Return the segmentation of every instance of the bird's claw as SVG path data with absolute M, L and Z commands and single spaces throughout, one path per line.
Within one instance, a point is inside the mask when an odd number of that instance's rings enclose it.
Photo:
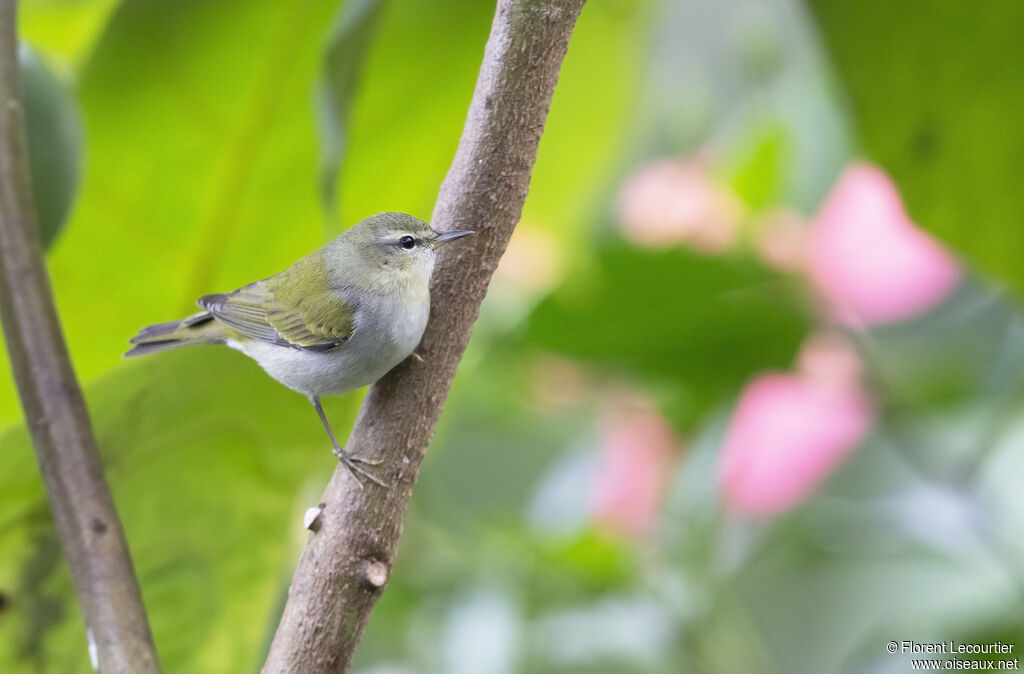
M 370 460 L 362 457 L 351 455 L 339 447 L 335 447 L 333 453 L 352 475 L 360 486 L 363 487 L 363 478 L 364 478 L 384 488 L 389 488 L 390 485 L 363 468 L 360 464 L 371 466 L 377 466 L 382 464 L 383 460 Z

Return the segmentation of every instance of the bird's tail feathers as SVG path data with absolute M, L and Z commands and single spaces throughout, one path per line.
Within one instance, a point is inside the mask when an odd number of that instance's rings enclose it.
M 210 312 L 202 312 L 184 319 L 146 326 L 134 337 L 129 340 L 134 346 L 124 356 L 132 357 L 171 349 L 183 346 L 224 342 L 224 338 Z

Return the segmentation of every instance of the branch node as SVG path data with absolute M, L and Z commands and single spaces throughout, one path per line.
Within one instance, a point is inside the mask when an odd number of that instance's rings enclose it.
M 322 502 L 317 505 L 306 510 L 303 519 L 303 527 L 315 533 L 319 532 L 322 526 L 322 520 L 321 516 L 325 507 L 325 503 Z
M 383 587 L 387 581 L 389 576 L 389 568 L 384 562 L 373 559 L 363 560 L 362 569 L 363 580 L 374 588 L 378 589 Z

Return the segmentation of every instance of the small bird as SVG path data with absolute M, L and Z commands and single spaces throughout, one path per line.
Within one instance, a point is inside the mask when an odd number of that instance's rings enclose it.
M 306 396 L 313 405 L 333 445 L 334 454 L 354 475 L 387 486 L 357 464 L 376 465 L 342 450 L 321 406 L 320 396 L 342 394 L 373 383 L 415 351 L 426 326 L 430 306 L 429 283 L 438 246 L 473 233 L 459 230 L 437 232 L 420 219 L 401 213 L 379 213 L 360 222 L 282 272 L 229 293 L 207 295 L 197 300 L 203 311 L 183 319 L 144 327 L 130 342 L 135 345 L 124 356 L 131 357 L 189 345 L 223 343 L 252 357 L 273 379 Z

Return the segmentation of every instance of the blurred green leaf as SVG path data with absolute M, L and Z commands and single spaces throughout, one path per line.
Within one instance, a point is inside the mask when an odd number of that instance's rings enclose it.
M 334 210 L 338 177 L 348 142 L 348 119 L 371 39 L 376 29 L 380 14 L 385 4 L 384 0 L 348 0 L 334 21 L 328 41 L 324 61 L 324 68 L 317 94 L 318 117 L 323 146 L 321 164 L 321 188 L 325 211 L 329 213 Z
M 987 621 L 1019 606 L 1019 587 L 988 550 L 962 549 L 957 556 L 941 555 L 893 535 L 891 523 L 901 523 L 900 513 L 874 511 L 863 501 L 844 518 L 836 518 L 826 502 L 786 525 L 768 531 L 754 558 L 738 571 L 727 592 L 752 614 L 753 641 L 762 638 L 771 645 L 775 666 L 758 670 L 798 673 L 845 671 L 875 671 L 881 663 L 907 663 L 909 657 L 884 653 L 883 645 L 891 640 L 909 639 L 921 642 L 944 642 L 961 635 L 964 619 Z M 864 536 L 863 525 L 858 530 L 857 519 L 874 514 L 878 520 Z M 941 537 L 942 515 L 928 521 L 933 536 Z M 727 622 L 722 626 L 728 634 L 737 627 Z
M 444 520 L 447 527 L 466 532 L 479 531 L 479 527 L 524 511 L 531 495 L 531 488 L 556 455 L 566 424 L 537 418 L 524 409 L 510 410 L 507 396 L 500 401 L 501 409 L 492 400 L 482 405 L 480 398 L 492 397 L 484 390 L 491 386 L 474 385 L 471 392 L 465 389 L 450 402 L 460 410 L 458 419 L 439 429 L 437 448 L 430 453 L 426 464 L 430 477 L 424 479 L 413 501 L 416 510 L 436 520 Z M 491 382 L 515 386 L 499 373 Z M 487 368 L 492 373 L 502 368 L 498 363 Z
M 633 579 L 633 575 L 638 572 L 636 560 L 632 550 L 621 541 L 603 536 L 593 531 L 587 531 L 578 537 L 564 541 L 539 543 L 537 559 L 544 571 L 529 585 L 535 601 L 540 605 L 551 602 L 553 598 L 568 598 L 577 599 L 582 595 L 595 595 L 605 591 L 615 591 Z
M 303 539 L 301 512 L 316 501 L 334 463 L 325 434 L 307 400 L 270 380 L 254 363 L 228 349 L 186 349 L 145 360 L 99 381 L 86 392 L 108 473 L 129 541 L 160 654 L 167 671 L 246 672 L 257 670 L 263 655 L 260 651 L 280 592 Z M 48 664 L 44 671 L 90 672 L 79 614 L 73 602 L 66 565 L 54 547 L 41 563 L 51 525 L 40 526 L 38 512 L 46 506 L 27 434 L 21 428 L 0 440 L 6 468 L 0 475 L 0 589 L 11 596 L 11 609 L 0 625 L 0 671 L 19 671 L 15 665 L 26 652 Z M 327 412 L 337 429 L 351 425 L 359 397 L 327 400 Z M 50 607 L 53 596 L 64 604 Z
M 122 0 L 23 0 L 19 5 L 20 34 L 29 36 L 36 47 L 61 63 L 75 68 L 86 59 L 96 40 L 102 33 L 107 21 Z
M 19 52 L 21 94 L 24 107 L 32 186 L 41 238 L 44 248 L 48 248 L 61 230 L 72 204 L 79 181 L 81 158 L 81 132 L 77 111 L 70 95 L 34 50 L 23 44 Z
M 528 340 L 535 346 L 599 364 L 656 382 L 669 382 L 685 391 L 689 402 L 684 421 L 692 421 L 694 415 L 762 369 L 787 367 L 809 327 L 809 318 L 796 286 L 750 260 L 710 257 L 680 249 L 652 252 L 617 246 L 604 251 L 592 273 L 579 275 L 538 306 L 529 323 Z
M 974 280 L 963 284 L 954 294 L 933 310 L 912 320 L 887 326 L 878 326 L 869 333 L 857 336 L 874 392 L 891 411 L 912 416 L 932 411 L 949 409 L 978 400 L 984 400 L 991 404 L 996 399 L 1020 393 L 1024 369 L 1024 325 L 1019 314 L 1007 298 L 996 296 Z
M 938 307 L 910 321 L 876 328 L 856 336 L 865 368 L 865 374 L 884 417 L 886 432 L 894 437 L 906 455 L 927 472 L 957 484 L 971 480 L 990 457 L 991 451 L 1016 415 L 1024 395 L 1024 320 L 1009 297 L 995 293 L 971 278 Z
M 49 257 L 54 293 L 74 365 L 84 383 L 121 366 L 126 340 L 142 325 L 172 319 L 195 311 L 195 298 L 210 292 L 228 291 L 282 269 L 325 242 L 317 191 L 318 142 L 310 108 L 324 40 L 337 4 L 320 0 L 234 2 L 195 0 L 167 3 L 130 0 L 118 6 L 79 76 L 79 98 L 88 146 L 84 181 L 72 216 Z M 12 385 L 0 387 L 0 426 L 12 422 L 18 414 Z M 0 362 L 0 378 L 7 379 L 7 359 Z
M 593 246 L 579 244 L 591 237 L 601 205 L 606 204 L 613 179 L 619 175 L 626 159 L 634 159 L 638 134 L 637 102 L 642 83 L 636 75 L 648 56 L 651 9 L 659 4 L 648 0 L 608 0 L 587 4 L 578 21 L 561 72 L 539 148 L 523 219 L 544 228 L 567 245 L 569 254 L 574 257 L 593 253 Z
M 1024 228 L 1019 226 L 1024 213 L 1024 162 L 1020 159 L 1024 140 L 1024 115 L 1020 115 L 1020 103 L 1024 98 L 1024 44 L 1018 32 L 1024 21 L 1024 2 L 973 4 L 947 0 L 926 3 L 873 0 L 857 3 L 808 0 L 849 98 L 865 152 L 892 173 L 907 203 L 912 218 L 948 242 L 978 268 L 1012 284 L 1019 293 L 1024 287 L 1024 269 L 1018 252 L 1024 248 Z
M 349 113 L 345 165 L 352 169 L 342 171 L 337 188 L 341 221 L 354 221 L 383 210 L 396 210 L 428 219 L 439 187 L 456 149 L 475 82 L 493 11 L 493 4 L 463 0 L 442 0 L 425 4 L 416 0 L 392 0 L 381 16 L 377 31 L 368 51 L 358 91 Z
M 764 124 L 754 129 L 751 137 L 728 163 L 725 168 L 731 186 L 735 193 L 752 209 L 759 210 L 778 204 L 783 186 L 787 184 L 789 178 L 787 171 L 791 164 L 791 141 L 786 128 L 780 124 Z
M 494 11 L 494 3 L 471 0 L 391 0 L 374 36 L 349 118 L 345 164 L 338 189 L 343 221 L 352 221 L 385 209 L 403 211 L 427 218 L 431 212 L 439 185 L 446 174 L 460 138 Z M 559 80 L 540 146 L 523 218 L 547 229 L 560 239 L 576 241 L 593 227 L 594 201 L 603 196 L 624 155 L 632 151 L 633 117 L 638 82 L 634 74 L 642 62 L 648 2 L 617 1 L 589 4 L 580 17 Z

